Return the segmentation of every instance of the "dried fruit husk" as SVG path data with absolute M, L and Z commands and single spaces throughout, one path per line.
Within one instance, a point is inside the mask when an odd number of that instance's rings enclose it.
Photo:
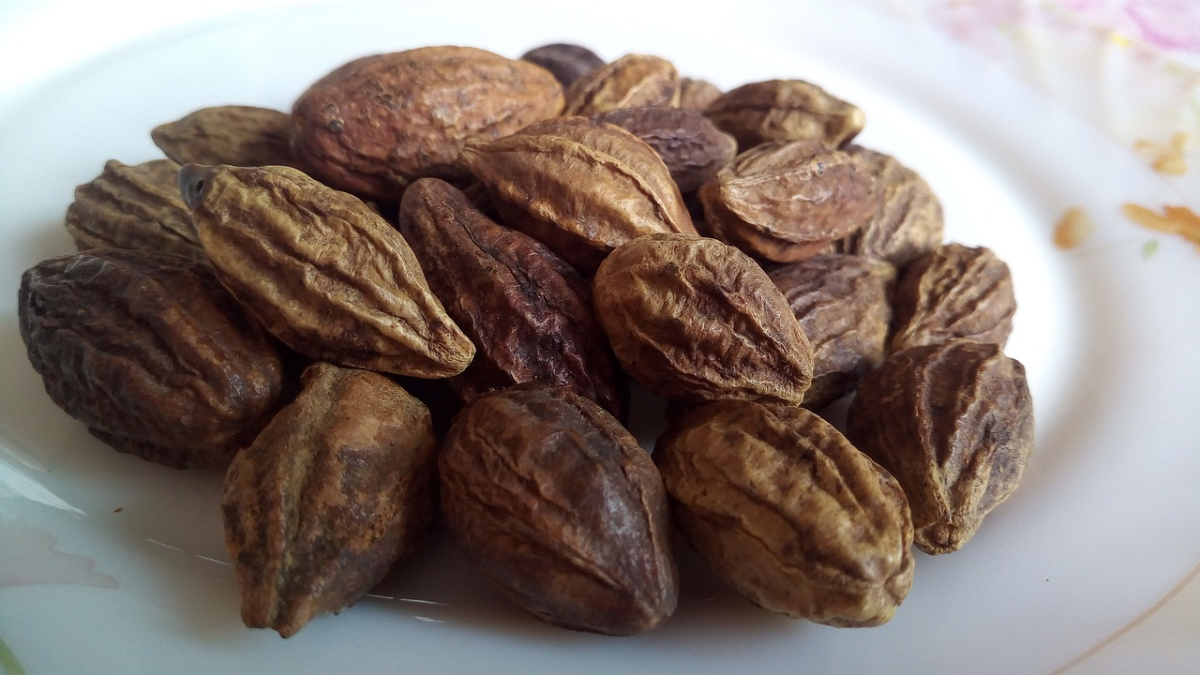
M 914 563 L 912 555 L 913 526 L 905 496 L 895 478 L 852 445 L 830 424 L 803 408 L 742 401 L 717 401 L 700 406 L 673 423 L 655 445 L 654 456 L 671 499 L 673 517 L 689 542 L 722 578 L 753 602 L 771 611 L 835 626 L 873 626 L 888 622 L 911 588 Z
M 679 190 L 659 155 L 640 139 L 619 127 L 583 117 L 563 117 L 534 124 L 510 136 L 487 143 L 471 141 L 464 148 L 461 159 L 479 181 L 486 185 L 504 224 L 533 236 L 585 274 L 591 274 L 612 249 L 638 236 L 662 232 L 695 232 Z
M 464 371 L 474 354 L 474 345 L 451 320 L 429 288 L 417 261 L 401 234 L 354 196 L 329 188 L 297 170 L 285 167 L 254 168 L 188 165 L 181 170 L 181 184 L 202 243 L 221 282 L 281 341 L 308 358 L 402 375 L 443 378 Z
M 301 95 L 293 106 L 293 149 L 297 157 L 313 175 L 331 186 L 368 197 L 396 199 L 410 182 L 424 176 L 451 178 L 464 176 L 457 160 L 463 144 L 470 138 L 490 140 L 506 136 L 531 123 L 559 115 L 563 106 L 562 87 L 551 73 L 540 66 L 474 48 L 441 46 L 370 56 L 348 62 L 320 79 Z
M 624 108 L 597 115 L 595 119 L 622 127 L 645 142 L 658 153 L 668 168 L 681 193 L 694 192 L 736 156 L 737 143 L 733 138 L 718 129 L 706 118 L 697 111 L 658 106 Z
M 285 638 L 295 634 L 315 616 L 329 611 L 336 614 L 358 601 L 383 578 L 396 561 L 412 551 L 431 523 L 436 507 L 436 444 L 426 406 L 386 377 L 375 373 L 317 363 L 304 370 L 301 393 L 273 419 L 252 444 L 237 455 L 227 473 L 221 502 L 226 542 L 239 581 L 242 619 L 249 628 L 272 628 Z
M 616 60 L 592 71 L 574 81 L 565 92 L 564 115 L 588 116 L 622 108 L 649 106 L 679 106 L 680 80 L 677 70 L 671 62 L 656 56 L 633 54 L 628 54 Z
M 847 434 L 854 444 L 888 469 L 903 486 L 911 507 L 917 547 L 932 555 L 958 550 L 973 536 L 987 514 L 1011 495 L 1018 485 L 1034 443 L 1033 406 L 1022 363 L 1004 355 L 1000 346 L 960 339 L 939 344 L 914 347 L 891 355 L 883 366 L 862 378 L 848 412 Z
M 895 331 L 889 348 L 894 352 L 921 345 L 934 344 L 957 338 L 966 338 L 981 342 L 992 342 L 1003 346 L 1011 332 L 1016 303 L 1009 267 L 985 247 L 971 247 L 952 242 L 916 259 L 903 271 L 897 284 L 894 299 Z
M 678 591 L 677 570 L 671 551 L 666 493 L 650 456 L 624 427 L 588 399 L 551 387 L 523 385 L 479 397 L 456 417 L 439 459 L 443 516 L 477 569 L 507 597 L 546 623 L 575 630 L 620 635 L 640 633 L 657 627 L 674 612 Z
M 720 128 L 736 138 L 742 152 L 762 143 L 798 140 L 819 140 L 836 147 L 850 142 L 865 126 L 865 116 L 859 108 L 830 94 L 817 85 L 800 80 L 771 80 L 746 84 L 725 93 L 706 108 L 705 113 Z
M 604 66 L 605 62 L 591 50 L 580 45 L 563 43 L 552 43 L 535 48 L 520 56 L 522 60 L 530 62 L 542 67 L 551 72 L 564 88 L 569 86 L 576 80 Z
M 890 298 L 896 275 L 895 268 L 884 262 L 842 254 L 826 254 L 773 268 L 768 274 L 787 300 L 813 348 L 813 380 L 804 397 L 804 407 L 818 409 L 851 392 L 859 379 L 866 373 L 882 364 L 886 356 L 892 310 Z
M 707 221 L 715 237 L 738 247 L 757 258 L 777 262 L 792 262 L 832 250 L 835 241 L 856 231 L 872 218 L 878 209 L 882 194 L 873 177 L 861 171 L 850 156 L 819 141 L 806 140 L 761 144 L 739 155 L 699 190 Z
M 706 80 L 694 78 L 682 77 L 680 83 L 680 98 L 679 107 L 681 108 L 703 112 L 722 95 L 721 90 L 714 84 Z
M 273 342 L 222 287 L 206 264 L 170 254 L 112 248 L 90 250 L 41 262 L 23 274 L 17 301 L 20 329 L 32 367 L 42 376 L 47 393 L 57 406 L 88 426 L 90 432 L 116 449 L 171 468 L 224 468 L 271 418 L 284 387 L 281 357 Z
M 839 252 L 886 261 L 898 267 L 904 267 L 914 259 L 932 251 L 942 244 L 944 232 L 943 210 L 940 201 L 928 184 L 917 173 L 901 164 L 892 156 L 851 144 L 846 150 L 856 161 L 860 170 L 875 177 L 883 193 L 883 197 L 875 214 L 862 228 L 838 242 Z
M 226 164 L 240 166 L 265 166 L 276 165 L 299 166 L 291 149 L 291 115 L 283 111 L 251 106 L 227 105 L 199 109 L 175 121 L 157 126 L 151 132 L 152 140 L 168 158 L 180 164 Z
M 497 224 L 474 207 L 463 193 L 439 179 L 420 179 L 407 189 L 400 205 L 400 229 L 417 256 L 430 287 L 448 313 L 476 345 L 476 354 L 467 370 L 447 381 L 467 403 L 482 394 L 527 381 L 556 385 L 593 400 L 621 420 L 627 412 L 627 394 L 622 373 L 605 340 L 592 308 L 590 284 L 574 269 L 533 238 Z
M 177 254 L 200 262 L 208 259 L 200 246 L 191 218 L 190 212 L 179 191 L 177 174 L 180 167 L 174 161 L 163 159 L 129 166 L 116 160 L 109 160 L 98 178 L 76 187 L 74 200 L 67 210 L 65 224 L 79 250 L 114 247 Z
M 678 234 L 642 236 L 615 250 L 599 268 L 592 283 L 596 313 L 614 351 L 627 373 L 648 390 L 662 397 L 692 400 L 748 399 L 800 404 L 812 378 L 812 347 L 782 294 L 762 269 L 745 254 L 714 239 Z

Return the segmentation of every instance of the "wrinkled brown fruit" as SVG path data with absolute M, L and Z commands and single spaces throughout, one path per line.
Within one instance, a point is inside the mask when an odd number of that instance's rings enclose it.
M 293 148 L 298 159 L 319 179 L 334 187 L 365 196 L 377 198 L 396 198 L 411 181 L 426 176 L 449 178 L 463 176 L 456 160 L 467 139 L 493 140 L 512 133 L 529 124 L 558 115 L 563 107 L 562 87 L 550 72 L 527 61 L 513 60 L 479 49 L 444 45 L 365 57 L 344 64 L 316 82 L 296 100 L 292 113 Z
M 914 259 L 932 251 L 942 244 L 944 232 L 943 210 L 939 199 L 927 183 L 915 172 L 901 164 L 891 156 L 852 144 L 846 150 L 858 164 L 859 170 L 874 177 L 884 195 L 875 214 L 861 229 L 838 242 L 840 252 L 886 261 L 898 267 L 904 267 Z
M 617 421 L 589 400 L 560 389 L 523 385 L 480 397 L 460 413 L 447 436 L 439 462 L 443 516 L 476 567 L 507 597 L 546 623 L 570 629 L 616 635 L 636 634 L 655 628 L 673 614 L 677 598 L 677 571 L 671 551 L 666 493 L 650 456 Z
M 659 154 L 682 193 L 694 192 L 736 156 L 737 144 L 732 137 L 716 128 L 708 119 L 696 111 L 670 107 L 650 106 L 651 107 L 624 108 L 597 115 L 595 119 L 620 126 L 644 141 Z
M 644 142 L 620 127 L 583 117 L 563 117 L 532 125 L 515 134 L 489 143 L 469 142 L 462 152 L 462 161 L 487 188 L 504 224 L 532 235 L 585 274 L 593 273 L 603 258 L 614 248 L 638 236 L 662 232 L 695 233 L 681 194 L 660 156 Z
M 523 382 L 555 384 L 595 401 L 619 419 L 624 419 L 627 403 L 623 377 L 593 312 L 590 283 L 543 245 L 525 234 L 500 226 L 475 208 L 463 193 L 439 179 L 419 179 L 405 193 L 400 206 L 400 230 L 414 250 L 432 291 L 476 346 L 476 356 L 466 371 L 448 381 L 466 403 L 482 394 Z
M 862 378 L 847 416 L 848 436 L 854 444 L 886 467 L 899 481 L 908 496 L 916 531 L 915 544 L 931 555 L 958 550 L 973 536 L 987 514 L 1016 490 L 1034 443 L 1034 427 L 1032 403 L 1022 363 L 1005 356 L 998 345 L 955 340 L 941 344 L 916 347 L 892 355 L 882 367 Z
M 542 67 L 551 72 L 564 88 L 569 86 L 576 80 L 604 66 L 605 62 L 588 48 L 575 44 L 555 43 L 541 46 L 526 52 L 521 59 Z
M 679 107 L 681 108 L 703 112 L 722 95 L 722 91 L 714 84 L 702 79 L 683 77 L 680 84 L 680 100 Z
M 836 147 L 847 143 L 861 131 L 865 124 L 865 116 L 859 108 L 830 94 L 816 85 L 800 80 L 772 80 L 746 84 L 725 93 L 706 108 L 705 113 L 716 125 L 736 138 L 742 152 L 762 143 L 799 140 L 819 140 Z
M 596 313 L 618 358 L 630 376 L 659 397 L 691 400 L 754 399 L 800 404 L 812 379 L 812 347 L 781 292 L 755 262 L 738 250 L 713 239 L 677 234 L 643 236 L 615 250 L 603 263 L 592 281 Z
M 345 365 L 416 377 L 447 377 L 463 371 L 471 361 L 475 347 L 447 315 L 429 289 L 416 259 L 402 235 L 355 197 L 327 187 L 296 170 L 284 167 L 251 168 L 187 165 L 181 172 L 181 184 L 202 243 L 222 283 L 279 339 L 304 356 Z
M 96 249 L 43 261 L 23 274 L 18 299 L 20 329 L 32 367 L 42 376 L 48 396 L 67 413 L 87 425 L 91 433 L 119 451 L 174 468 L 224 468 L 270 419 L 284 387 L 279 351 L 253 319 L 246 315 L 203 263 L 173 255 L 121 249 Z
M 592 71 L 574 81 L 565 93 L 564 115 L 588 116 L 623 108 L 647 106 L 678 106 L 680 94 L 680 78 L 673 64 L 662 58 L 647 55 L 629 54 Z
M 792 262 L 831 250 L 836 240 L 855 232 L 873 217 L 883 196 L 873 177 L 860 171 L 850 156 L 819 141 L 808 140 L 762 144 L 740 154 L 699 190 L 707 222 L 716 238 L 738 247 L 757 258 L 777 262 Z
M 848 255 L 826 254 L 774 268 L 768 274 L 783 294 L 813 347 L 813 381 L 804 398 L 804 406 L 817 409 L 851 392 L 859 379 L 867 372 L 883 363 L 886 356 L 892 310 L 889 298 L 897 272 L 887 263 Z
M 897 284 L 894 299 L 895 332 L 889 348 L 894 352 L 916 346 L 939 343 L 956 338 L 966 338 L 980 342 L 996 343 L 1003 346 L 1011 332 L 1016 303 L 1010 269 L 987 248 L 950 243 L 914 260 L 902 273 Z
M 243 622 L 250 628 L 271 628 L 287 639 L 320 613 L 338 613 L 359 600 L 384 577 L 395 561 L 409 553 L 427 529 L 436 510 L 436 446 L 427 408 L 403 389 L 379 374 L 316 362 L 304 371 L 301 394 L 277 415 L 249 447 L 238 454 L 227 472 L 221 504 L 227 545 L 238 578 Z
M 227 105 L 199 109 L 178 120 L 155 127 L 151 132 L 152 139 L 168 158 L 180 164 L 226 164 L 238 166 L 263 166 L 278 165 L 297 166 L 291 147 L 291 114 L 261 107 Z
M 176 254 L 199 261 L 208 260 L 198 241 L 189 210 L 180 193 L 177 176 L 180 166 L 171 160 L 161 159 L 135 165 L 126 165 L 116 160 L 109 160 L 98 178 L 76 188 L 74 201 L 67 209 L 65 225 L 80 250 L 113 247 Z
M 700 406 L 671 426 L 655 446 L 654 456 L 671 499 L 673 516 L 688 540 L 717 573 L 748 599 L 771 611 L 835 626 L 873 626 L 888 622 L 911 588 L 914 564 L 912 554 L 913 526 L 903 492 L 894 478 L 849 443 L 835 428 L 804 408 L 739 401 L 720 401 Z

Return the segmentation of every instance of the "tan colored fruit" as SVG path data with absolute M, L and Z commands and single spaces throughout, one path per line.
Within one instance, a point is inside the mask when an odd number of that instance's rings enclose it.
M 436 444 L 426 406 L 386 377 L 375 373 L 316 363 L 304 370 L 301 393 L 273 419 L 252 444 L 238 454 L 226 475 L 221 503 L 227 547 L 237 573 L 243 622 L 249 627 L 273 629 L 287 639 L 318 614 L 339 612 L 358 601 L 387 573 L 395 561 L 411 552 L 435 516 Z
M 673 64 L 666 60 L 655 56 L 629 54 L 577 78 L 566 91 L 566 102 L 563 115 L 589 116 L 622 108 L 648 106 L 679 106 L 680 78 Z
M 666 232 L 695 233 L 684 201 L 662 158 L 644 142 L 620 127 L 583 117 L 563 117 L 534 124 L 513 135 L 491 142 L 470 141 L 463 150 L 462 160 L 480 182 L 486 185 L 504 224 L 532 235 L 585 274 L 592 273 L 613 248 L 641 235 Z
M 615 250 L 599 268 L 592 283 L 597 315 L 619 360 L 633 379 L 658 396 L 694 401 L 721 399 L 751 399 L 800 404 L 812 379 L 812 347 L 781 292 L 755 262 L 738 250 L 713 239 L 681 234 L 660 234 L 638 238 Z
M 285 167 L 252 168 L 188 165 L 181 172 L 181 184 L 203 246 L 221 282 L 281 341 L 308 358 L 403 375 L 436 378 L 462 373 L 472 359 L 475 349 L 430 291 L 416 259 L 401 234 L 357 198 L 325 186 L 297 170 Z
M 157 126 L 151 132 L 152 140 L 170 159 L 180 164 L 226 164 L 240 166 L 296 165 L 291 148 L 291 114 L 261 107 L 229 105 L 203 108 L 193 112 L 176 121 Z
M 656 444 L 654 454 L 672 503 L 673 514 L 687 539 L 721 576 L 745 597 L 768 610 L 835 626 L 873 626 L 888 622 L 911 588 L 914 563 L 912 555 L 913 526 L 905 496 L 894 477 L 854 447 L 832 426 L 804 408 L 739 401 L 717 401 L 698 407 L 673 424 Z
M 801 80 L 771 80 L 743 85 L 725 93 L 706 108 L 705 113 L 718 127 L 736 137 L 742 152 L 762 143 L 799 140 L 818 140 L 835 147 L 843 145 L 855 137 L 865 125 L 865 116 L 859 108 L 830 94 L 818 86 Z
M 136 165 L 127 165 L 115 160 L 108 161 L 99 177 L 76 188 L 75 199 L 67 211 L 65 225 L 80 250 L 111 247 L 176 254 L 198 261 L 207 260 L 198 240 L 188 207 L 183 200 L 178 185 L 179 164 L 163 158 Z

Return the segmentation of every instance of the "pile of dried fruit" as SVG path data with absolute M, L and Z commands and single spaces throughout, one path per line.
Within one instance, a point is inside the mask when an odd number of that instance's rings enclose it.
M 890 618 L 912 585 L 913 545 L 931 554 L 957 550 L 1017 485 L 1033 441 L 1031 403 L 1022 366 L 1002 352 L 1015 308 L 1009 269 L 988 250 L 944 243 L 940 202 L 920 176 L 885 154 L 850 144 L 866 121 L 860 109 L 803 80 L 750 83 L 724 93 L 655 56 L 627 55 L 608 64 L 580 46 L 548 45 L 515 60 L 472 48 L 433 47 L 367 57 L 343 65 L 312 85 L 287 113 L 232 105 L 201 110 L 151 132 L 168 158 L 130 167 L 111 160 L 97 179 L 78 188 L 65 222 L 81 251 L 40 263 L 24 274 L 19 294 L 20 327 L 32 363 L 54 401 L 115 449 L 172 467 L 227 470 L 221 508 L 247 625 L 294 635 L 317 613 L 340 611 L 358 600 L 416 545 L 438 511 L 479 571 L 519 606 L 554 625 L 611 635 L 651 630 L 672 615 L 679 593 L 672 527 L 742 595 L 769 610 L 837 626 L 877 626 Z M 628 408 L 627 377 L 668 402 L 669 425 L 650 455 L 622 424 Z M 811 411 L 854 392 L 845 434 Z

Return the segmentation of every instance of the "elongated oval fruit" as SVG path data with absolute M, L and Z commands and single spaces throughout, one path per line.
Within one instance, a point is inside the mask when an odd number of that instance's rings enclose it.
M 686 205 L 666 165 L 651 147 L 620 127 L 583 117 L 562 117 L 535 124 L 507 137 L 487 143 L 470 140 L 463 149 L 462 161 L 488 190 L 504 224 L 532 235 L 586 274 L 591 274 L 611 249 L 641 235 L 665 232 L 695 233 Z
M 656 56 L 633 54 L 627 54 L 576 79 L 566 91 L 564 115 L 592 115 L 623 108 L 646 106 L 663 106 L 678 107 L 680 98 L 680 78 L 676 69 L 671 62 Z
M 301 393 L 235 458 L 226 475 L 221 503 L 227 548 L 237 573 L 243 622 L 249 627 L 274 629 L 284 638 L 294 635 L 316 615 L 327 612 L 338 613 L 363 597 L 397 561 L 412 551 L 432 521 L 436 507 L 436 443 L 427 408 L 386 376 L 317 362 L 304 371 Z
M 400 229 L 420 261 L 429 284 L 450 315 L 476 345 L 476 355 L 467 370 L 447 381 L 467 403 L 484 393 L 527 381 L 554 384 L 591 399 L 622 420 L 627 409 L 626 390 L 620 369 L 607 343 L 592 308 L 590 285 L 577 271 L 532 237 L 497 224 L 475 208 L 463 193 L 438 178 L 420 179 L 407 189 L 400 205 Z
M 938 344 L 914 347 L 891 355 L 883 366 L 863 377 L 847 415 L 847 434 L 853 443 L 889 470 L 903 486 L 912 509 L 916 546 L 930 554 L 958 551 L 976 532 L 987 514 L 1016 490 L 1033 447 L 1034 429 L 1032 401 L 1022 363 L 1005 356 L 999 345 L 957 339 Z
M 729 91 L 715 100 L 705 109 L 705 113 L 716 125 L 736 138 L 742 152 L 760 143 L 799 140 L 819 140 L 834 146 L 843 145 L 855 137 L 865 125 L 865 117 L 861 109 L 830 94 L 817 85 L 801 80 L 772 80 L 746 84 Z
M 18 295 L 20 331 L 34 369 L 42 376 L 47 393 L 59 407 L 88 426 L 91 433 L 116 449 L 173 468 L 223 468 L 263 427 L 277 408 L 283 389 L 283 367 L 277 346 L 214 277 L 209 265 L 176 255 L 136 250 L 110 248 L 90 250 L 41 262 L 23 274 Z
M 151 131 L 151 139 L 169 158 L 180 164 L 226 164 L 240 166 L 297 165 L 291 147 L 291 114 L 281 111 L 253 106 L 225 105 L 198 109 L 175 121 L 159 125 Z
M 597 315 L 619 360 L 631 377 L 658 396 L 695 401 L 719 399 L 759 399 L 800 405 L 813 377 L 812 346 L 781 292 L 754 261 L 737 249 L 712 239 L 680 234 L 660 234 L 638 238 L 615 250 L 603 263 L 592 281 Z
M 74 200 L 67 210 L 65 224 L 79 250 L 113 247 L 175 254 L 201 261 L 207 259 L 199 243 L 190 212 L 179 191 L 178 180 L 179 165 L 167 158 L 136 165 L 127 165 L 115 160 L 108 161 L 98 178 L 76 187 Z
M 309 358 L 397 374 L 431 378 L 446 377 L 463 371 L 473 358 L 474 346 L 454 323 L 430 291 L 415 256 L 401 235 L 356 197 L 327 187 L 297 170 L 285 167 L 252 168 L 186 165 L 179 176 L 201 242 L 221 282 L 281 341 Z
M 456 416 L 439 459 L 443 516 L 475 566 L 507 597 L 543 621 L 569 629 L 617 635 L 636 634 L 657 627 L 674 612 L 678 593 L 677 569 L 671 552 L 666 493 L 650 456 L 624 427 L 591 401 L 561 389 L 535 385 L 520 385 L 480 397 Z
M 456 160 L 467 139 L 495 140 L 534 122 L 559 115 L 563 106 L 563 88 L 550 72 L 534 64 L 467 47 L 441 46 L 370 56 L 351 61 L 324 76 L 301 95 L 292 108 L 293 149 L 304 166 L 328 185 L 368 197 L 396 199 L 409 183 L 422 176 L 454 177 L 463 175 Z
M 719 574 L 748 599 L 769 610 L 834 626 L 873 626 L 888 622 L 911 588 L 914 564 L 912 555 L 913 525 L 903 491 L 894 477 L 854 447 L 832 426 L 804 408 L 739 401 L 717 401 L 700 406 L 676 421 L 656 443 L 654 455 L 671 499 L 673 515 L 688 540 Z
M 861 171 L 849 155 L 815 139 L 761 144 L 740 154 L 703 185 L 698 193 L 703 205 L 706 220 L 716 237 L 740 248 L 757 258 L 777 262 L 792 262 L 824 252 L 831 252 L 835 241 L 857 231 L 873 217 L 882 198 L 874 177 Z
M 912 261 L 904 270 L 897 283 L 894 299 L 895 331 L 889 348 L 894 352 L 921 345 L 935 344 L 957 338 L 1004 345 L 1012 329 L 1012 321 L 1016 311 L 1016 302 L 1010 270 L 989 248 L 950 243 L 942 246 Z

